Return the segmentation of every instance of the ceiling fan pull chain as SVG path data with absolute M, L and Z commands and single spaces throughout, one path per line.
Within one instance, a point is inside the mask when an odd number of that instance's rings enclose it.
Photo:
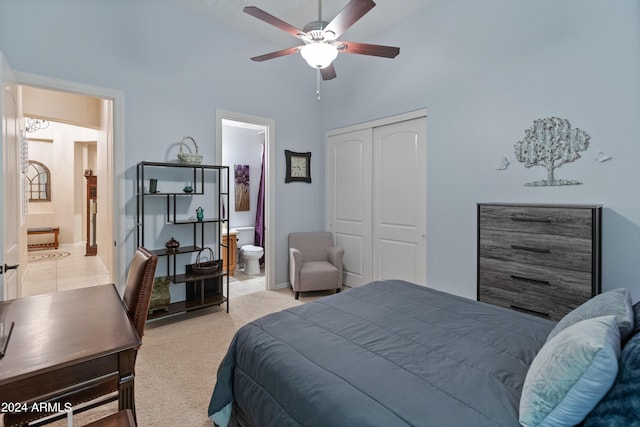
M 316 93 L 317 97 L 317 101 L 320 102 L 320 92 L 321 74 L 319 68 L 317 71 L 317 88 Z

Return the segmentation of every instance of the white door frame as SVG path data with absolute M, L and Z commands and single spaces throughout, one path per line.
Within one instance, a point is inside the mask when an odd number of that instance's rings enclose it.
M 410 120 L 427 116 L 427 109 L 425 108 L 393 116 L 386 117 L 344 127 L 328 130 L 326 133 L 326 137 L 368 128 L 374 128 L 382 126 Z
M 113 104 L 113 145 L 110 151 L 112 157 L 107 162 L 110 167 L 113 179 L 111 187 L 112 214 L 114 223 L 112 252 L 113 266 L 112 276 L 120 292 L 123 292 L 126 281 L 126 248 L 124 244 L 126 240 L 125 225 L 125 161 L 124 104 L 124 92 L 106 88 L 62 80 L 49 77 L 14 71 L 14 73 L 18 84 L 56 91 L 66 92 L 110 100 Z M 117 243 L 121 244 L 121 248 L 116 247 Z
M 273 238 L 275 227 L 275 186 L 272 184 L 275 183 L 275 121 L 272 119 L 218 109 L 216 109 L 216 161 L 221 163 L 222 155 L 222 120 L 229 120 L 263 126 L 266 128 L 265 137 L 265 189 L 266 193 L 265 202 L 265 285 L 266 290 L 275 290 L 275 243 Z

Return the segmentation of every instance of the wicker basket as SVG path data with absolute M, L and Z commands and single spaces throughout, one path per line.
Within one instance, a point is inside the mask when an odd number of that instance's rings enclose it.
M 198 146 L 193 138 L 189 136 L 182 138 L 180 145 L 180 150 L 177 156 L 180 162 L 186 164 L 191 164 L 198 165 L 202 163 L 203 157 L 199 152 Z M 195 154 L 191 153 L 187 153 L 183 152 L 183 145 L 186 145 L 184 140 L 190 140 L 192 141 L 196 151 Z
M 198 252 L 195 263 L 191 265 L 192 273 L 198 275 L 204 275 L 211 274 L 215 272 L 219 269 L 220 265 L 219 261 L 213 261 L 213 253 L 212 248 L 206 247 Z M 209 251 L 209 261 L 202 262 L 200 259 L 203 251 Z

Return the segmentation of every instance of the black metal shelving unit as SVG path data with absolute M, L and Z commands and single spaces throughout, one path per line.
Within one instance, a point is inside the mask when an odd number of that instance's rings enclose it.
M 136 229 L 137 245 L 146 247 L 149 251 L 166 260 L 166 275 L 173 284 L 185 283 L 185 301 L 170 302 L 166 309 L 151 312 L 148 317 L 150 319 L 227 303 L 225 311 L 229 312 L 229 257 L 226 257 L 226 264 L 211 274 L 193 274 L 190 263 L 185 261 L 206 247 L 207 240 L 214 242 L 214 254 L 216 247 L 218 260 L 222 263 L 222 252 L 229 249 L 223 242 L 223 227 L 226 231 L 228 240 L 228 222 L 229 192 L 229 166 L 152 162 L 138 162 L 136 171 L 137 193 L 136 213 L 137 217 Z M 185 228 L 192 227 L 192 237 L 189 245 L 181 246 L 174 250 L 159 248 L 158 233 L 150 232 L 146 223 L 149 213 L 154 217 L 162 213 L 166 226 Z M 199 220 L 180 213 L 181 202 L 187 203 L 195 198 L 207 206 L 205 212 L 214 214 Z M 159 198 L 166 200 L 164 212 L 148 212 L 148 205 L 151 200 Z M 150 192 L 147 186 L 150 178 L 157 179 L 158 187 L 169 187 L 167 191 Z M 193 192 L 184 192 L 179 183 L 187 180 L 192 183 Z M 211 195 L 205 191 L 205 184 L 210 184 L 214 189 Z M 156 271 L 156 276 L 162 275 Z

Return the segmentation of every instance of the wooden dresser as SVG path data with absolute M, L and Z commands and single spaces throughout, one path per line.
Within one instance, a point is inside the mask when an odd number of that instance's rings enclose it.
M 551 319 L 557 321 L 574 308 L 601 291 L 601 239 L 602 207 L 598 205 L 552 205 L 530 204 L 478 203 L 478 272 L 477 276 L 478 300 Z

